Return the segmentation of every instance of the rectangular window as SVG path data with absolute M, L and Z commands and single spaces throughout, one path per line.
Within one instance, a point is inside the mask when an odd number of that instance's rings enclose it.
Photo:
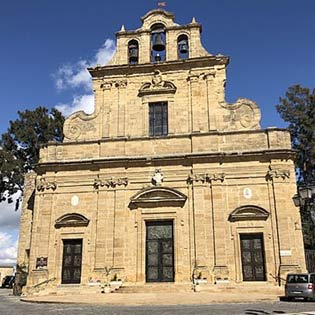
M 149 136 L 164 136 L 168 134 L 168 109 L 167 102 L 157 102 L 153 103 L 149 103 Z

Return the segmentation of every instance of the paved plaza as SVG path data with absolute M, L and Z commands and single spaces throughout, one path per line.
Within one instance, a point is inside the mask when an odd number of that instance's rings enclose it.
M 0 289 L 0 315 L 40 315 L 44 314 L 49 315 L 106 315 L 148 315 L 146 314 L 155 315 L 273 315 L 277 314 L 304 315 L 315 315 L 315 302 L 303 302 L 299 301 L 293 302 L 266 301 L 247 303 L 216 303 L 200 305 L 185 305 L 187 301 L 183 300 L 177 305 L 146 305 L 130 306 L 126 305 L 122 306 L 115 305 L 73 304 L 51 303 L 28 303 L 20 301 L 20 298 L 11 295 L 11 290 L 5 289 Z

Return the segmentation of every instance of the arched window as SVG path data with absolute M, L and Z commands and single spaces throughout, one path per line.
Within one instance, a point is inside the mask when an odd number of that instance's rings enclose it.
M 139 60 L 139 45 L 137 41 L 136 40 L 132 40 L 128 42 L 128 56 L 129 64 L 138 64 Z
M 160 61 L 165 61 L 166 57 L 166 41 L 165 28 L 163 24 L 157 23 L 159 24 L 154 24 L 151 28 L 151 61 L 155 63 L 162 62 Z
M 188 36 L 183 34 L 178 37 L 177 41 L 178 59 L 185 59 L 189 58 L 189 45 Z

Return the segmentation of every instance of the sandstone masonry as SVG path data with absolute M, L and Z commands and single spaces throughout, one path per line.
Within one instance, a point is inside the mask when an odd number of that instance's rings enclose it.
M 109 64 L 88 69 L 92 77 L 95 97 L 95 111 L 90 116 L 81 111 L 67 117 L 64 126 L 64 143 L 48 143 L 41 151 L 36 173 L 27 176 L 21 223 L 18 263 L 27 265 L 29 270 L 27 289 L 43 283 L 57 287 L 61 284 L 77 284 L 83 287 L 104 279 L 104 271 L 109 270 L 126 284 L 139 284 L 163 282 L 187 283 L 202 279 L 209 286 L 220 284 L 249 284 L 255 282 L 278 285 L 288 272 L 305 271 L 305 264 L 300 216 L 291 199 L 296 191 L 294 165 L 288 130 L 274 128 L 260 129 L 260 111 L 256 103 L 247 99 L 239 99 L 232 105 L 225 101 L 226 68 L 230 62 L 227 56 L 209 54 L 203 47 L 200 39 L 201 25 L 194 20 L 186 25 L 175 24 L 173 14 L 162 10 L 152 10 L 142 18 L 142 26 L 134 31 L 126 31 L 123 27 L 117 34 L 117 51 Z

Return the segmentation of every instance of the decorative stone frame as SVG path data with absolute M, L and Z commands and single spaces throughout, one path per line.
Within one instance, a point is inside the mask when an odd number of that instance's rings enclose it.
M 177 207 L 179 206 L 183 206 L 187 198 L 187 196 L 180 192 L 174 189 L 167 187 L 150 187 L 142 190 L 131 197 L 129 206 L 131 209 L 140 207 L 144 206 L 145 207 L 151 207 L 166 206 L 168 205 Z
M 68 213 L 58 218 L 55 223 L 55 228 L 68 227 L 86 226 L 89 224 L 89 220 L 84 216 L 80 214 L 76 213 Z
M 235 277 L 234 281 L 237 283 L 242 283 L 243 281 L 242 268 L 241 249 L 240 234 L 262 233 L 264 244 L 266 282 L 271 283 L 275 283 L 275 276 L 278 270 L 274 270 L 276 265 L 275 256 L 275 237 L 273 234 L 271 220 L 269 220 L 269 212 L 261 207 L 253 205 L 245 205 L 237 208 L 229 214 L 228 220 L 230 223 L 230 229 L 232 245 L 235 259 L 234 264 L 235 272 L 234 270 Z
M 55 227 L 55 241 L 54 245 L 55 249 L 55 262 L 54 275 L 57 284 L 61 284 L 62 276 L 63 244 L 63 240 L 76 239 L 82 239 L 82 251 L 81 274 L 81 283 L 76 285 L 84 285 L 87 281 L 89 273 L 87 261 L 91 260 L 90 259 L 90 254 L 89 250 L 90 244 L 90 230 L 88 227 L 90 220 L 85 217 L 85 216 L 78 213 L 68 213 L 63 215 L 56 220 Z M 66 286 L 66 283 L 61 285 Z
M 149 103 L 159 102 L 163 101 L 167 102 L 168 106 L 168 135 L 174 134 L 174 127 L 171 123 L 170 125 L 171 120 L 170 117 L 174 117 L 174 94 L 168 93 L 162 93 L 164 94 L 146 95 L 142 97 L 143 113 L 143 136 L 148 138 L 149 134 Z M 160 136 L 163 137 L 168 137 L 166 136 Z
M 151 221 L 173 221 L 173 240 L 174 248 L 173 246 L 174 254 L 174 284 L 177 280 L 178 262 L 178 246 L 177 242 L 178 238 L 177 233 L 179 232 L 177 226 L 178 228 L 178 222 L 176 212 L 176 207 L 170 211 L 160 210 L 157 212 L 153 213 L 148 209 L 141 212 L 141 216 L 140 225 L 138 229 L 138 234 L 137 238 L 141 241 L 138 245 L 138 249 L 137 262 L 137 275 L 138 281 L 136 282 L 146 283 L 146 231 L 146 222 Z
M 267 220 L 269 215 L 269 212 L 268 212 L 264 209 L 258 206 L 252 205 L 244 205 L 246 206 L 241 206 L 235 209 L 229 216 L 229 221 L 231 222 L 249 220 Z
M 170 122 L 174 116 L 174 95 L 176 92 L 177 88 L 172 82 L 163 80 L 161 72 L 156 69 L 152 75 L 151 81 L 146 82 L 142 85 L 138 91 L 138 97 L 141 97 L 143 108 L 142 112 L 143 114 L 143 136 L 149 136 L 149 103 L 163 102 L 167 102 L 168 110 L 168 135 L 173 134 L 175 129 L 170 123 Z

